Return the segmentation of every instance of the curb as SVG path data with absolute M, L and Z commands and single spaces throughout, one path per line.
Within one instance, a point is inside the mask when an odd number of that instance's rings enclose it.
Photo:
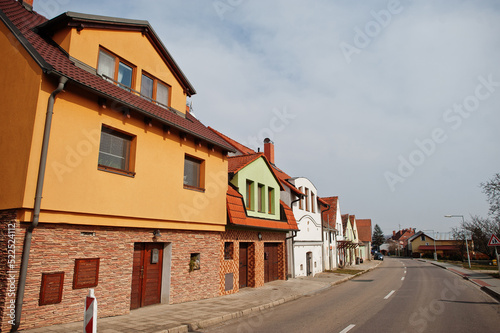
M 449 270 L 447 266 L 440 265 L 437 263 L 423 260 L 419 260 L 425 262 L 430 263 L 436 266 L 447 270 L 448 271 L 453 273 L 474 284 L 479 287 L 482 291 L 486 293 L 490 296 L 494 298 L 498 301 L 500 301 L 500 294 L 493 290 L 476 282 L 472 280 L 467 276 L 466 275 L 454 270 Z
M 378 262 L 376 266 L 369 268 L 351 276 L 346 277 L 340 280 L 331 283 L 327 287 L 303 294 L 291 296 L 279 299 L 269 303 L 239 311 L 231 313 L 218 317 L 202 320 L 196 322 L 188 323 L 172 328 L 165 330 L 154 332 L 157 333 L 184 333 L 191 332 L 221 323 L 226 321 L 244 316 L 253 313 L 261 312 L 265 310 L 297 299 L 305 296 L 314 294 L 331 287 L 340 284 L 372 270 L 378 267 L 383 262 Z

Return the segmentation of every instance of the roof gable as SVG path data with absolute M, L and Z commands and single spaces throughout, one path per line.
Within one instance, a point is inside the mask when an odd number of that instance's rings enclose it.
M 181 115 L 174 110 L 161 107 L 143 98 L 121 88 L 109 82 L 97 75 L 91 73 L 77 66 L 62 49 L 33 30 L 37 26 L 47 22 L 46 18 L 36 13 L 26 10 L 19 2 L 12 0 L 0 0 L 0 19 L 11 31 L 20 43 L 28 52 L 46 74 L 65 77 L 69 79 L 68 85 L 76 85 L 88 91 L 97 97 L 102 97 L 112 102 L 115 108 L 127 108 L 162 124 L 168 127 L 172 126 L 181 132 L 192 136 L 196 139 L 202 139 L 210 145 L 220 147 L 224 151 L 235 151 L 232 147 L 205 126 L 191 114 Z
M 284 202 L 280 200 L 281 220 L 274 220 L 261 218 L 251 217 L 247 215 L 246 209 L 243 200 L 243 196 L 229 184 L 227 194 L 227 203 L 228 225 L 258 229 L 268 229 L 282 231 L 298 230 L 297 223 L 290 207 L 287 206 Z
M 80 32 L 86 29 L 113 30 L 118 31 L 131 31 L 138 32 L 147 37 L 155 49 L 160 55 L 165 63 L 181 85 L 188 96 L 196 95 L 196 91 L 175 61 L 158 36 L 148 21 L 142 20 L 136 20 L 87 14 L 71 12 L 66 12 L 37 26 L 34 30 L 40 34 L 51 37 L 59 31 L 67 27 L 75 28 Z
M 263 153 L 253 153 L 255 154 L 232 156 L 228 158 L 228 171 L 230 175 L 234 175 L 241 171 L 255 162 L 262 158 L 269 171 L 272 175 L 276 181 L 281 190 L 283 190 L 280 180 L 275 173 L 271 165 L 266 158 Z
M 337 218 L 338 198 L 339 197 L 336 196 L 332 197 L 327 197 L 319 198 L 330 207 L 327 210 L 323 211 L 322 219 L 325 225 L 326 224 L 330 223 L 329 224 L 331 228 L 336 228 Z
M 371 242 L 372 240 L 371 219 L 357 219 L 356 221 L 358 232 L 358 236 L 361 241 L 366 242 Z

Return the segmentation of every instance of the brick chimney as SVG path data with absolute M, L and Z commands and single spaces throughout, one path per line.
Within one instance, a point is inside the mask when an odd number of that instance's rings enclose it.
M 274 143 L 268 138 L 267 137 L 264 141 L 264 154 L 268 160 L 271 164 L 274 164 Z
M 27 10 L 32 11 L 33 9 L 33 4 L 34 0 L 19 0 L 20 4 L 22 4 Z

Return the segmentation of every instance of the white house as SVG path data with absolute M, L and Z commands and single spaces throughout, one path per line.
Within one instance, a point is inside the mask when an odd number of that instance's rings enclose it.
M 342 222 L 339 201 L 337 195 L 332 197 L 324 197 L 320 199 L 330 206 L 328 209 L 323 211 L 322 217 L 323 231 L 323 266 L 325 270 L 332 270 L 339 267 L 340 258 L 338 248 L 339 241 L 344 241 Z
M 299 200 L 293 204 L 292 208 L 299 230 L 296 237 L 293 238 L 293 255 L 294 259 L 293 272 L 293 277 L 306 276 L 312 276 L 323 271 L 323 243 L 321 210 L 327 206 L 318 199 L 317 189 L 309 179 L 302 177 L 293 178 L 289 181 L 301 192 L 305 194 L 304 198 Z

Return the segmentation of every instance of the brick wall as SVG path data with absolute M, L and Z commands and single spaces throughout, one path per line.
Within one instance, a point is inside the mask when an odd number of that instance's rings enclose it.
M 26 329 L 82 320 L 84 299 L 89 290 L 85 289 L 73 289 L 74 261 L 79 258 L 100 258 L 99 277 L 98 286 L 94 287 L 99 307 L 99 317 L 111 316 L 129 313 L 134 242 L 153 242 L 152 230 L 108 227 L 97 227 L 56 224 L 40 224 L 34 231 L 31 249 L 23 308 L 21 329 Z M 219 296 L 220 233 L 161 230 L 162 235 L 157 242 L 172 243 L 170 303 L 176 303 Z M 42 273 L 58 272 L 65 271 L 62 303 L 39 306 L 39 298 Z M 191 272 L 189 270 L 190 253 L 201 253 L 201 269 Z M 21 254 L 24 235 L 23 228 L 18 228 L 17 243 L 22 245 L 17 249 L 17 254 Z M 7 331 L 9 327 L 7 313 L 2 314 L 1 331 Z M 5 282 L 1 285 L 0 296 L 5 293 Z M 94 232 L 96 236 L 82 235 L 82 232 Z M 5 252 L 5 240 L 3 240 L 1 250 Z M 6 281 L 4 276 L 0 275 L 0 281 Z M 2 221 L 2 234 L 6 222 Z M 0 300 L 5 302 L 4 296 Z M 20 258 L 15 262 L 20 263 Z
M 279 243 L 278 249 L 279 263 L 278 267 L 280 279 L 286 279 L 285 233 L 277 232 L 260 232 L 262 235 L 262 241 L 258 240 L 258 231 L 230 229 L 222 233 L 220 245 L 221 253 L 223 254 L 224 246 L 224 242 L 233 242 L 233 260 L 225 260 L 223 255 L 221 257 L 220 272 L 220 294 L 225 295 L 235 293 L 239 291 L 239 242 L 246 242 L 251 243 L 248 249 L 248 287 L 259 287 L 264 285 L 264 243 L 268 242 Z M 228 273 L 233 273 L 233 289 L 225 291 L 225 281 L 224 276 Z

